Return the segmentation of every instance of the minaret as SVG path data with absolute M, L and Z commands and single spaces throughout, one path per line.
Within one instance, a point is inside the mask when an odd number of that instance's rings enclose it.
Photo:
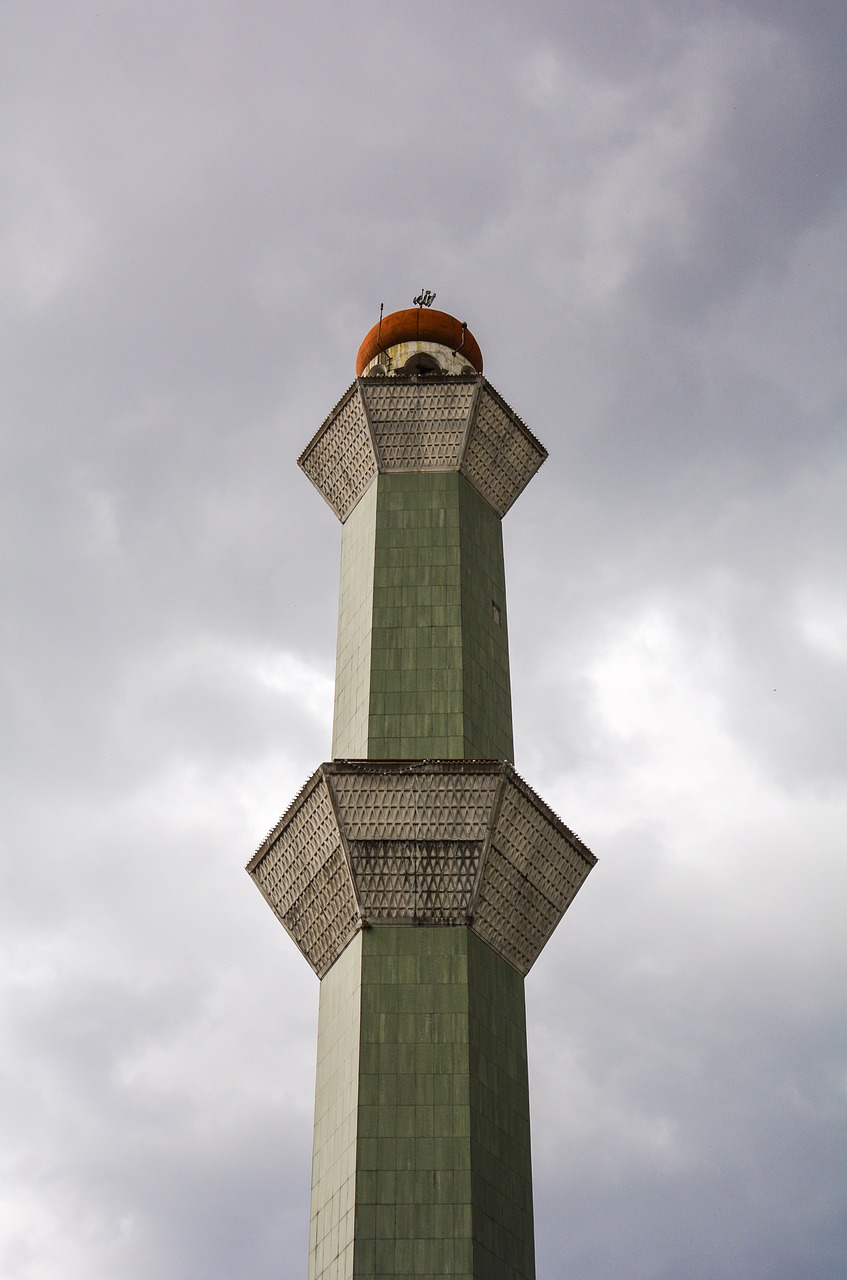
M 534 1262 L 524 978 L 595 862 L 593 855 L 514 771 L 501 519 L 547 456 L 544 449 L 483 376 L 481 349 L 464 323 L 421 305 L 381 318 L 359 348 L 356 378 L 298 461 L 343 524 L 332 762 L 320 765 L 247 866 L 250 875 L 321 981 L 308 1280 L 452 1276 L 468 1280 L 533 1280 Z

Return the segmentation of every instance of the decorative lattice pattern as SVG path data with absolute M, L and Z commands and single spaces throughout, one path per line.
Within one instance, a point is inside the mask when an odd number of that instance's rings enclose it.
M 299 459 L 300 465 L 343 522 L 378 472 L 368 422 L 355 385 L 330 416 Z
M 476 379 L 403 382 L 380 380 L 361 384 L 380 460 L 380 471 L 455 470 L 459 468 L 461 449 L 477 384 Z
M 488 385 L 484 383 L 461 470 L 501 516 L 505 514 L 546 458 L 546 451 Z
M 276 830 L 250 863 L 248 869 L 274 911 L 313 968 L 321 975 L 329 968 L 358 924 L 358 914 L 354 892 L 325 781 L 317 774 Z
M 580 843 L 538 800 L 526 785 L 506 787 L 476 904 L 475 929 L 484 939 L 523 972 L 527 971 L 538 955 L 596 860 Z
M 340 761 L 322 766 L 247 867 L 276 913 L 316 971 L 323 976 L 360 924 L 470 924 L 480 937 L 523 974 L 528 971 L 596 860 L 506 763 L 430 761 L 418 766 Z
M 428 378 L 362 378 L 350 389 L 304 451 L 298 462 L 343 522 L 378 472 L 461 471 L 501 517 L 505 514 L 547 456 L 546 451 L 483 377 L 446 376 Z
M 466 922 L 470 910 L 474 881 L 482 849 L 482 841 L 444 840 L 374 840 L 350 842 L 351 861 L 364 916 L 371 922 L 446 924 Z
M 485 836 L 497 781 L 497 774 L 445 772 L 441 765 L 426 770 L 337 773 L 331 778 L 344 834 L 351 840 L 482 840 Z

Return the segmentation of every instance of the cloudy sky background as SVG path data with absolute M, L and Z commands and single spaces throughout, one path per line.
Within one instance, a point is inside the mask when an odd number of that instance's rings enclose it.
M 490 380 L 549 448 L 550 459 L 505 522 L 517 768 L 602 860 L 528 980 L 539 1280 L 841 1280 L 844 1246 L 847 589 L 846 584 L 847 11 L 841 0 L 655 0 L 502 4 L 271 3 L 6 0 L 0 15 L 0 260 L 3 879 L 0 897 L 0 1274 L 6 1280 L 298 1280 L 305 1275 L 317 982 L 242 870 L 253 849 L 329 749 L 340 527 L 293 461 L 353 377 L 356 348 L 379 311 L 405 307 L 423 284 L 480 339 Z

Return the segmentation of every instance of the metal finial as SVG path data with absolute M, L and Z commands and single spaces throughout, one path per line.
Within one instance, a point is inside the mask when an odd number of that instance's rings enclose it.
M 419 295 L 413 299 L 413 303 L 419 307 L 430 307 L 435 299 L 436 293 L 426 289 L 422 289 Z

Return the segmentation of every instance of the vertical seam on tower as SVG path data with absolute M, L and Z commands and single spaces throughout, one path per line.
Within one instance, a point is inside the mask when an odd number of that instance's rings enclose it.
M 419 918 L 418 910 L 419 906 L 420 847 L 421 839 L 420 784 L 420 770 L 414 770 L 412 774 L 412 787 L 414 822 L 413 858 L 413 919 L 416 925 Z
M 360 900 L 356 878 L 353 871 L 351 855 L 349 850 L 347 833 L 337 801 L 334 790 L 325 766 L 321 766 L 321 770 L 338 830 L 341 847 L 351 884 L 360 926 L 365 922 Z
M 483 384 L 485 380 L 482 375 L 478 375 L 471 403 L 468 414 L 464 433 L 459 452 L 458 469 L 461 473 L 470 439 L 474 426 Z
M 382 473 L 383 467 L 383 461 L 378 445 L 366 398 L 364 395 L 361 379 L 357 379 L 357 388 L 359 400 L 363 411 L 371 442 L 371 445 L 377 469 L 377 476 Z
M 499 776 L 494 801 L 492 805 L 488 824 L 483 845 L 474 879 L 470 900 L 468 915 L 468 923 L 472 926 L 477 904 L 477 899 L 487 859 L 498 821 L 503 798 L 505 793 L 507 778 L 507 762 L 502 762 L 499 768 Z

